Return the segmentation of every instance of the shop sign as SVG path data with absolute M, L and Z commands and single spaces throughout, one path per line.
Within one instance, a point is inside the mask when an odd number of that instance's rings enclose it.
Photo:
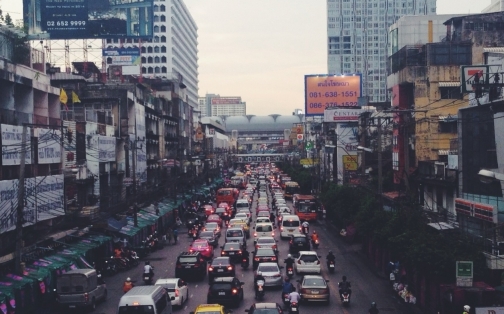
M 475 308 L 475 314 L 504 314 L 504 307 L 485 307 L 483 308 Z
M 456 261 L 456 282 L 457 286 L 462 287 L 472 287 L 473 283 L 473 262 L 471 261 Z

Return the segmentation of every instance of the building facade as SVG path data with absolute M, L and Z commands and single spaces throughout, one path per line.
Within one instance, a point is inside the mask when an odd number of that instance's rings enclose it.
M 206 94 L 205 96 L 198 99 L 198 107 L 202 117 L 215 116 L 221 116 L 225 117 L 230 116 L 242 116 L 246 115 L 246 102 L 244 102 L 240 96 L 221 96 L 218 94 Z
M 362 95 L 368 97 L 369 102 L 374 103 L 384 102 L 388 100 L 386 85 L 386 69 L 388 36 L 387 31 L 389 26 L 396 22 L 403 15 L 436 15 L 436 0 L 383 0 L 377 1 L 355 0 L 327 0 L 327 38 L 328 60 L 328 74 L 362 73 Z
M 481 13 L 488 13 L 499 12 L 504 11 L 504 1 L 502 0 L 492 0 L 490 4 L 486 7 L 483 9 Z

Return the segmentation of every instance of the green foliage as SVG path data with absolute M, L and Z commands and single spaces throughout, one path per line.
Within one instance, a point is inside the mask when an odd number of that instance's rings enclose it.
M 4 20 L 5 25 L 12 26 L 14 26 L 14 24 L 11 17 L 9 13 L 7 13 Z
M 298 183 L 301 189 L 300 194 L 310 194 L 312 186 L 312 170 L 309 168 L 304 168 L 300 165 L 292 165 L 288 163 L 277 164 L 279 168 L 290 176 L 292 180 Z

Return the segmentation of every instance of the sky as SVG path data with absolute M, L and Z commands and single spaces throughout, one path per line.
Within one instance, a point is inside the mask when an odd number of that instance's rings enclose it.
M 304 109 L 304 74 L 322 74 L 327 72 L 326 32 L 326 0 L 183 0 L 198 26 L 199 88 L 199 95 L 203 96 L 207 93 L 219 94 L 223 96 L 240 96 L 247 104 L 247 114 L 261 115 L 278 114 L 291 114 L 296 109 Z M 485 7 L 490 4 L 491 0 L 437 0 L 437 14 L 470 14 L 479 13 Z M 14 20 L 22 19 L 22 0 L 0 0 L 0 8 L 5 12 L 9 12 Z

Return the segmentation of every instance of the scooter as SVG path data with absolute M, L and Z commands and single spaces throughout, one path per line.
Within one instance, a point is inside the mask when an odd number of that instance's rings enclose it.
M 283 303 L 286 305 L 290 304 L 289 303 L 289 294 L 287 293 L 283 293 L 282 295 Z
M 335 269 L 335 261 L 331 260 L 329 261 L 328 262 L 328 268 L 330 273 L 334 273 Z
M 319 240 L 317 238 L 316 240 L 312 240 L 312 244 L 315 249 L 318 249 L 319 244 Z
M 153 279 L 153 273 L 144 273 L 143 276 L 144 284 L 147 285 L 152 285 Z
M 266 283 L 262 280 L 258 280 L 256 284 L 257 284 L 257 286 L 256 299 L 260 301 L 262 300 L 265 294 L 264 289 L 264 283 Z
M 288 277 L 291 278 L 292 278 L 294 274 L 293 268 L 292 266 L 288 266 L 286 272 Z
M 290 312 L 291 314 L 294 313 L 299 313 L 299 306 L 297 302 L 294 302 L 290 303 Z
M 348 306 L 350 303 L 350 294 L 348 290 L 344 291 L 343 291 L 341 295 L 341 299 L 343 306 Z
M 243 257 L 242 260 L 241 265 L 242 269 L 247 269 L 249 266 L 249 259 L 245 257 Z

